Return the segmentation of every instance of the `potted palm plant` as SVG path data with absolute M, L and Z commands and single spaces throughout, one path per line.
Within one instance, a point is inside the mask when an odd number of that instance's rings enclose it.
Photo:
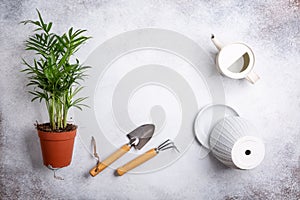
M 33 95 L 32 101 L 37 100 L 44 101 L 48 112 L 49 122 L 41 124 L 37 123 L 36 126 L 40 140 L 41 148 L 43 157 L 44 165 L 54 168 L 61 168 L 69 165 L 72 159 L 74 140 L 76 135 L 77 125 L 67 123 L 68 116 L 68 112 L 71 107 L 75 107 L 81 110 L 84 105 L 83 102 L 87 97 L 75 97 L 83 88 L 80 83 L 86 75 L 85 72 L 90 67 L 80 64 L 79 59 L 73 59 L 72 56 L 90 37 L 82 35 L 87 31 L 79 29 L 75 31 L 71 27 L 68 32 L 61 35 L 51 32 L 53 22 L 45 23 L 39 11 L 37 9 L 38 17 L 38 21 L 27 20 L 20 23 L 26 24 L 32 24 L 35 28 L 32 35 L 25 41 L 26 50 L 35 52 L 36 56 L 31 63 L 23 59 L 25 69 L 21 72 L 25 72 L 29 80 L 27 85 L 30 89 L 29 93 Z

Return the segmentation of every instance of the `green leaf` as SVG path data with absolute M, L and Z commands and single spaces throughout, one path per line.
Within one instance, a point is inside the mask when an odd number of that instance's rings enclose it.
M 49 32 L 50 31 L 52 26 L 52 22 L 50 22 L 47 27 L 46 30 L 46 32 Z
M 87 31 L 88 30 L 83 30 L 80 29 L 76 30 L 74 34 L 73 34 L 71 38 L 70 36 L 71 39 L 75 38 L 79 35 Z
M 71 27 L 68 32 L 69 37 L 71 40 L 72 36 L 73 27 Z
M 40 13 L 38 9 L 35 10 L 37 11 L 40 22 L 40 24 L 44 31 L 45 30 L 47 33 L 46 28 L 47 30 L 47 24 L 45 24 Z

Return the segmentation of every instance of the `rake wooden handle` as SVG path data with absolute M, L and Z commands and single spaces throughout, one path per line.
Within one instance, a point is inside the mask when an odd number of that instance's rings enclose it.
M 158 154 L 155 148 L 154 148 L 139 156 L 127 163 L 121 167 L 119 167 L 116 171 L 119 176 L 121 176 L 132 169 L 133 169 L 138 166 L 152 158 Z
M 118 159 L 130 150 L 131 146 L 127 144 L 126 144 L 122 146 L 122 147 L 112 154 L 102 162 L 101 162 L 96 166 L 89 171 L 90 175 L 94 177 L 95 176 L 105 169 L 108 166 Z

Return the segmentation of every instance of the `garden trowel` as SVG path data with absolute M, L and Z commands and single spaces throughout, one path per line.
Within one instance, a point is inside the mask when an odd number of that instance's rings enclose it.
M 122 146 L 122 147 L 112 154 L 102 162 L 99 162 L 94 168 L 90 170 L 90 175 L 94 177 L 102 171 L 108 166 L 118 159 L 126 153 L 133 147 L 139 150 L 150 140 L 154 133 L 155 127 L 153 124 L 145 124 L 141 126 L 140 126 L 128 134 L 126 135 L 129 139 L 129 143 Z

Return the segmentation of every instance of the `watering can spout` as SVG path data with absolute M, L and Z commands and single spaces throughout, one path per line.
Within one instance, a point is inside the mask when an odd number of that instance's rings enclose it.
M 219 51 L 222 49 L 223 45 L 220 41 L 215 38 L 214 34 L 212 34 L 211 37 L 211 39 L 214 44 Z

